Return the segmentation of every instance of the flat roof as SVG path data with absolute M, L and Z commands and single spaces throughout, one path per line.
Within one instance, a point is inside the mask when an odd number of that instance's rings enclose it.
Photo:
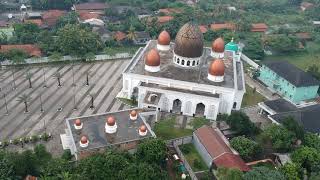
M 286 100 L 282 98 L 279 99 L 266 101 L 265 100 L 264 104 L 277 113 L 292 111 L 296 111 L 297 109 L 297 107 L 291 103 Z
M 121 144 L 125 142 L 129 142 L 143 139 L 155 136 L 147 123 L 144 120 L 141 116 L 142 110 L 135 110 L 138 112 L 138 116 L 137 120 L 133 121 L 129 119 L 129 115 L 132 110 L 125 110 L 123 111 L 113 112 L 102 114 L 72 118 L 66 120 L 71 132 L 76 148 L 78 152 L 93 149 L 101 148 L 117 144 Z M 117 132 L 113 134 L 109 134 L 105 133 L 105 126 L 106 120 L 109 116 L 113 116 L 116 120 L 117 128 Z M 81 148 L 79 142 L 83 135 L 87 136 L 89 141 L 89 146 L 86 148 Z M 138 130 L 141 125 L 146 125 L 148 131 L 146 136 L 139 136 Z M 75 119 L 80 119 L 83 124 L 83 128 L 80 130 L 76 130 L 74 126 Z
M 129 73 L 142 75 L 163 78 L 183 81 L 210 85 L 223 87 L 228 88 L 234 88 L 234 77 L 233 56 L 226 52 L 224 63 L 225 63 L 225 74 L 223 82 L 214 82 L 207 79 L 208 72 L 208 68 L 210 64 L 213 59 L 210 54 L 211 52 L 211 48 L 204 48 L 203 57 L 202 55 L 201 61 L 198 67 L 193 67 L 187 68 L 181 67 L 173 63 L 173 51 L 174 43 L 170 43 L 170 50 L 166 52 L 159 51 L 161 61 L 160 64 L 160 72 L 149 72 L 144 69 L 145 64 L 144 61 L 146 53 L 157 46 L 157 40 L 151 40 L 144 49 L 138 50 L 136 54 L 124 72 Z

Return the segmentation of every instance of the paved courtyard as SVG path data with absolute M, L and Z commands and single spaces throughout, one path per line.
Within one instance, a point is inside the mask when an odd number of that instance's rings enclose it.
M 121 73 L 130 60 L 124 59 L 122 60 L 115 60 L 102 62 L 88 63 L 77 63 L 72 66 L 71 64 L 64 64 L 15 68 L 8 68 L 0 70 L 0 97 L 0 140 L 5 140 L 40 134 L 44 132 L 51 133 L 56 141 L 58 141 L 59 134 L 64 132 L 65 126 L 65 119 L 68 117 L 74 117 L 124 109 L 129 108 L 115 98 L 122 86 Z M 28 112 L 25 112 L 25 104 L 17 100 L 24 95 L 28 96 Z M 61 74 L 61 82 L 62 86 L 58 88 L 57 72 Z M 32 88 L 29 88 L 30 83 L 27 77 L 28 72 L 31 74 L 31 82 Z M 89 73 L 89 84 L 87 87 L 87 73 Z M 94 108 L 90 108 L 93 96 Z M 41 104 L 44 111 L 41 113 Z M 9 112 L 7 116 L 7 108 Z M 44 87 L 45 83 L 47 87 Z

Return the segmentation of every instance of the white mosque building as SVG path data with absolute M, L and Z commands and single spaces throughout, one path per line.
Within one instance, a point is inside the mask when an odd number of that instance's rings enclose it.
M 150 40 L 145 47 L 139 49 L 123 72 L 123 88 L 117 97 L 128 98 L 136 97 L 139 108 L 151 108 L 159 111 L 163 111 L 191 116 L 203 116 L 214 121 L 219 113 L 225 113 L 230 114 L 232 110 L 239 110 L 245 91 L 245 87 L 243 65 L 240 60 L 241 52 L 237 44 L 232 41 L 225 45 L 224 41 L 221 37 L 214 41 L 211 48 L 204 47 L 203 36 L 197 25 L 190 23 L 186 23 L 179 31 L 176 36 L 175 43 L 171 42 L 170 36 L 168 32 L 164 31 L 159 35 L 158 40 Z

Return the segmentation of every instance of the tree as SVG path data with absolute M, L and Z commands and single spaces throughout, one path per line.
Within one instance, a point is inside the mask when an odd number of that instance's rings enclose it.
M 292 145 L 296 138 L 295 139 L 294 133 L 291 132 L 282 126 L 274 124 L 271 124 L 270 126 L 265 129 L 262 133 L 260 137 L 263 139 L 260 139 L 264 142 L 271 142 L 272 146 L 273 149 L 277 151 L 284 152 L 286 152 L 292 148 Z
M 261 41 L 261 37 L 258 37 L 257 36 L 249 38 L 245 41 L 247 42 L 245 48 L 244 46 L 243 52 L 249 57 L 253 59 L 257 59 L 259 60 L 263 59 L 265 54 L 264 53 L 263 43 Z
M 34 153 L 35 157 L 37 160 L 37 165 L 38 163 L 41 167 L 42 166 L 49 162 L 52 158 L 51 154 L 48 152 L 47 151 L 44 145 L 42 144 L 38 144 L 40 145 L 36 145 L 34 149 Z
M 288 180 L 300 180 L 301 178 L 301 169 L 299 165 L 295 163 L 286 163 L 286 164 L 280 167 L 280 172 L 282 172 Z
M 161 163 L 165 160 L 166 154 L 166 145 L 164 141 L 160 139 L 150 139 L 152 140 L 148 140 L 138 145 L 137 152 L 137 156 L 143 161 L 145 161 L 151 163 Z
M 21 103 L 24 103 L 25 107 L 25 112 L 29 112 L 28 109 L 28 102 L 30 101 L 30 97 L 28 95 L 24 94 L 22 95 L 19 97 L 18 97 L 17 101 Z
M 258 154 L 260 153 L 262 149 L 261 148 L 258 143 L 254 142 L 254 141 L 247 138 L 243 136 L 239 136 L 232 139 L 231 139 L 230 143 L 233 148 L 239 152 L 240 156 L 246 160 L 249 160 L 253 158 Z
M 217 178 L 220 180 L 243 180 L 243 175 L 242 171 L 238 170 L 239 169 L 225 168 L 218 168 L 217 171 Z
M 307 172 L 311 172 L 313 168 L 320 164 L 320 155 L 317 149 L 310 147 L 306 147 L 304 146 L 294 151 L 291 156 L 293 162 L 297 163 L 299 165 L 304 168 L 306 168 Z
M 13 164 L 7 156 L 8 156 L 6 152 L 1 151 L 0 154 L 0 179 L 14 179 L 14 166 Z
M 39 31 L 40 33 L 40 29 L 36 24 L 30 23 L 21 23 L 23 24 L 18 23 L 20 24 L 15 24 L 13 25 L 14 31 L 14 36 L 16 36 L 18 42 L 16 43 L 28 44 L 32 44 L 36 42 Z
M 230 116 L 228 117 L 226 123 L 230 126 L 232 130 L 237 131 L 239 134 L 244 135 L 254 135 L 258 131 L 255 125 L 251 122 L 249 118 L 245 113 L 238 111 L 236 112 L 232 112 Z
M 303 140 L 305 132 L 304 131 L 303 127 L 299 124 L 298 123 L 293 117 L 289 116 L 290 117 L 286 117 L 282 122 L 282 125 L 288 130 L 294 133 L 297 138 L 301 140 Z
M 59 18 L 55 26 L 56 29 L 58 29 L 62 28 L 67 25 L 74 24 L 78 24 L 78 14 L 75 12 L 69 12 L 68 14 Z
M 29 82 L 29 88 L 32 88 L 32 83 L 31 79 L 33 75 L 32 73 L 28 72 L 27 71 L 26 78 Z
M 64 54 L 70 55 L 75 57 L 84 58 L 85 58 L 86 54 L 91 53 L 96 53 L 103 48 L 103 44 L 97 34 L 92 32 L 88 29 L 86 28 L 82 28 L 78 25 L 73 25 L 69 24 L 64 27 L 58 30 L 57 35 L 58 35 L 57 40 L 57 45 L 60 49 L 58 50 Z
M 19 64 L 25 62 L 25 58 L 29 57 L 28 56 L 25 51 L 18 49 L 10 49 L 9 51 L 5 53 L 6 59 L 12 60 L 11 61 L 15 64 Z
M 299 47 L 299 42 L 296 36 L 281 34 L 279 35 L 269 36 L 268 40 L 267 38 L 265 44 L 267 46 L 268 46 L 274 50 L 279 52 L 282 53 L 287 53 L 297 51 Z
M 127 38 L 131 43 L 136 39 L 135 28 L 131 25 L 128 32 L 127 37 Z
M 309 147 L 314 148 L 319 150 L 320 148 L 320 137 L 316 134 L 308 132 L 307 132 L 304 137 L 303 145 Z
M 123 170 L 120 174 L 122 175 L 121 179 L 125 179 L 132 180 L 138 179 L 142 180 L 153 179 L 163 180 L 168 179 L 168 176 L 166 172 L 161 169 L 158 165 L 152 164 L 151 165 L 147 163 L 142 162 L 137 164 L 132 163 Z
M 254 167 L 251 171 L 247 172 L 244 176 L 244 180 L 284 180 L 286 179 L 284 175 L 280 172 L 274 169 L 270 169 L 266 167 L 262 166 L 258 166 L 260 167 Z
M 307 69 L 308 74 L 309 73 L 317 79 L 320 79 L 320 74 L 318 66 L 313 64 L 314 65 L 310 65 Z
M 62 75 L 58 72 L 57 72 L 52 76 L 56 78 L 58 83 L 58 87 L 59 87 L 63 86 L 61 85 L 61 81 Z

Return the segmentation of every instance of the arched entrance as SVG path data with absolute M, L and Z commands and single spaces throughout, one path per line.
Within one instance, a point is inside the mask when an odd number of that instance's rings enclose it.
M 205 105 L 202 103 L 198 103 L 196 106 L 196 110 L 195 115 L 199 117 L 205 116 L 204 115 L 205 109 Z
M 173 102 L 172 112 L 175 113 L 181 113 L 181 108 L 182 104 L 181 100 L 177 99 L 176 98 Z

